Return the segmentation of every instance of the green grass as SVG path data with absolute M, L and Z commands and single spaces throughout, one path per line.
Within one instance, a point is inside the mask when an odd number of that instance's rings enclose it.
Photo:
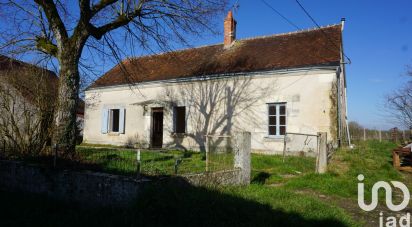
M 288 178 L 296 177 L 307 173 L 311 173 L 315 171 L 315 158 L 307 157 L 285 157 L 284 162 L 282 156 L 276 155 L 266 155 L 252 154 L 252 183 L 267 184 L 271 184 L 282 183 L 286 182 Z
M 372 184 L 380 180 L 399 180 L 407 183 L 411 181 L 391 167 L 391 151 L 396 144 L 384 142 L 369 141 L 360 144 L 353 150 L 342 149 L 336 152 L 329 166 L 328 173 L 321 175 L 315 173 L 315 158 L 287 157 L 284 163 L 282 156 L 252 154 L 252 185 L 245 187 L 232 186 L 213 188 L 194 187 L 175 178 L 152 185 L 143 193 L 138 201 L 134 201 L 128 208 L 90 208 L 55 201 L 41 197 L 0 191 L 0 226 L 149 226 L 359 226 L 366 221 L 362 219 L 363 214 L 357 206 L 356 200 L 357 192 L 357 175 L 361 173 L 365 176 L 366 192 L 368 194 Z M 182 169 L 195 170 L 199 163 L 204 163 L 204 157 L 198 153 L 183 153 L 179 151 L 160 153 L 145 151 L 142 155 L 142 161 L 153 164 L 151 168 L 164 171 L 173 166 L 175 158 L 182 157 Z M 106 148 L 110 158 L 105 167 L 112 170 L 120 169 L 113 162 L 113 156 L 118 159 L 133 160 L 135 153 L 130 150 L 122 150 L 121 155 L 117 150 Z M 83 148 L 78 151 L 91 158 L 106 160 L 105 152 L 99 152 L 95 149 Z M 225 160 L 225 156 L 217 160 Z
M 294 178 L 288 181 L 285 187 L 296 190 L 303 189 L 310 189 L 322 193 L 330 195 L 335 195 L 347 198 L 357 198 L 357 176 L 362 173 L 365 177 L 365 196 L 370 199 L 370 190 L 375 182 L 383 180 L 384 181 L 399 180 L 405 182 L 404 175 L 401 174 L 392 167 L 392 163 L 391 150 L 397 145 L 387 142 L 368 141 L 359 144 L 354 150 L 347 150 L 343 149 L 336 152 L 331 163 L 328 167 L 328 174 L 321 175 L 310 173 L 298 178 Z
M 252 178 L 255 183 L 261 183 L 269 185 L 274 184 L 279 184 L 286 189 L 296 191 L 305 191 L 309 190 L 327 195 L 356 199 L 357 197 L 357 176 L 362 173 L 365 177 L 365 197 L 370 198 L 371 189 L 374 183 L 378 181 L 387 181 L 396 180 L 408 183 L 410 180 L 392 167 L 392 161 L 391 150 L 397 146 L 394 143 L 388 142 L 368 141 L 357 144 L 356 148 L 352 150 L 346 149 L 340 149 L 335 153 L 331 162 L 328 167 L 328 173 L 320 175 L 315 173 L 315 159 L 306 157 L 286 157 L 284 163 L 282 156 L 274 156 L 252 155 Z M 383 197 L 384 193 L 380 192 L 379 196 Z
M 142 150 L 141 153 L 141 174 L 152 176 L 159 175 L 173 175 L 175 172 L 175 166 L 176 160 L 179 160 L 178 170 L 177 174 L 189 174 L 205 172 L 206 170 L 206 161 L 203 153 L 188 151 L 181 151 L 175 150 L 163 152 Z M 137 155 L 136 150 L 128 149 L 124 148 L 118 149 L 108 147 L 94 148 L 96 147 L 79 146 L 77 149 L 77 153 L 80 159 L 86 163 L 89 163 L 97 166 L 99 170 L 105 172 L 126 175 L 136 175 L 137 171 Z M 233 153 L 212 153 L 209 158 L 208 171 L 215 171 L 233 169 L 234 161 Z
M 7 226 L 356 226 L 355 222 L 339 208 L 327 204 L 309 196 L 299 195 L 283 189 L 276 189 L 260 185 L 253 185 L 246 187 L 207 188 L 195 187 L 182 183 L 171 181 L 156 185 L 148 189 L 141 195 L 141 199 L 126 208 L 90 208 L 78 205 L 64 203 L 37 196 L 12 193 L 0 192 L 0 226 Z

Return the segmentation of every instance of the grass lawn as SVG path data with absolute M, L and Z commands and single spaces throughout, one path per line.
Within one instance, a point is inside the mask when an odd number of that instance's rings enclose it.
M 16 193 L 0 192 L 0 227 L 9 225 L 16 226 L 98 226 L 361 226 L 375 219 L 375 215 L 371 219 L 357 207 L 356 197 L 357 193 L 357 174 L 365 174 L 366 194 L 370 193 L 371 184 L 379 180 L 397 180 L 410 184 L 410 176 L 395 171 L 390 164 L 391 158 L 390 151 L 395 145 L 391 143 L 381 143 L 373 141 L 358 145 L 355 150 L 340 150 L 334 155 L 327 174 L 320 175 L 314 174 L 315 158 L 287 157 L 284 163 L 281 156 L 252 155 L 252 185 L 245 187 L 237 187 L 233 186 L 217 188 L 204 188 L 187 185 L 176 184 L 173 180 L 159 184 L 154 185 L 146 191 L 138 201 L 133 202 L 131 206 L 123 209 L 115 208 L 107 208 L 93 209 L 73 204 L 67 204 L 31 195 L 24 195 Z M 200 154 L 191 154 L 188 158 L 192 158 L 194 162 L 203 162 Z M 173 154 L 173 158 L 163 160 L 163 163 L 173 163 L 174 156 L 181 153 Z M 151 160 L 150 154 L 143 154 L 142 159 Z M 188 166 L 191 161 L 186 160 Z M 131 153 L 130 157 L 136 154 Z
M 201 173 L 206 171 L 206 159 L 203 153 L 188 151 L 180 151 L 176 150 L 172 151 L 152 151 L 142 150 L 140 155 L 141 165 L 141 174 L 152 176 L 157 175 L 173 175 L 175 172 L 175 166 L 177 159 L 179 163 L 177 171 L 178 174 Z M 102 147 L 96 148 L 88 146 L 77 146 L 77 152 L 83 161 L 97 165 L 101 171 L 111 173 L 135 176 L 137 171 L 137 150 L 109 147 Z M 215 171 L 232 169 L 234 164 L 234 157 L 233 153 L 213 153 L 209 155 L 208 171 Z

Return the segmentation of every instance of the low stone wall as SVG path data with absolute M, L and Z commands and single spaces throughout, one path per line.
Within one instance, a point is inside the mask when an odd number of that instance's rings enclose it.
M 191 184 L 197 186 L 223 185 L 240 185 L 244 184 L 242 177 L 242 173 L 240 168 L 235 168 L 237 169 L 221 171 L 213 172 L 208 172 L 199 174 L 195 174 L 179 175 L 179 177 L 181 177 L 185 179 Z
M 82 203 L 91 206 L 103 206 L 124 205 L 138 198 L 144 189 L 155 180 L 138 180 L 133 178 L 108 174 L 85 171 L 59 170 L 47 168 L 43 166 L 14 161 L 8 161 L 0 160 L 0 189 L 8 191 L 17 191 L 47 195 L 52 198 L 66 201 Z M 179 175 L 174 178 L 184 181 L 196 186 L 225 185 L 246 185 L 250 183 L 251 160 L 250 156 L 251 146 L 251 136 L 249 132 L 240 132 L 235 135 L 233 142 L 235 152 L 233 169 L 231 170 L 188 175 Z
M 65 170 L 55 170 L 36 165 L 26 164 L 21 162 L 11 161 L 0 161 L 0 189 L 10 191 L 19 191 L 46 195 L 51 198 L 73 202 L 78 202 L 88 204 L 94 206 L 124 205 L 137 197 L 144 187 L 150 181 L 138 181 L 134 179 L 126 177 L 86 171 L 80 172 Z

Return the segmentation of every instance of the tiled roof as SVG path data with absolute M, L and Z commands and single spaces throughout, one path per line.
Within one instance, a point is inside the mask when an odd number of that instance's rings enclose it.
M 99 87 L 151 81 L 174 79 L 228 73 L 250 72 L 267 70 L 295 68 L 311 66 L 334 65 L 338 65 L 341 59 L 341 46 L 342 42 L 341 29 L 341 25 L 334 25 L 323 28 L 249 39 L 238 40 L 229 48 L 223 48 L 223 44 L 214 45 L 149 56 L 128 59 L 117 65 L 97 80 L 90 87 Z

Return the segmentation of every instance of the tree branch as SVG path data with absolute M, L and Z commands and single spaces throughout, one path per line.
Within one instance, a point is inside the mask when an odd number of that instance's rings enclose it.
M 101 0 L 101 1 L 92 7 L 91 11 L 91 15 L 95 15 L 96 14 L 103 9 L 108 6 L 117 2 L 119 0 Z
M 143 5 L 145 1 L 146 0 L 141 0 L 132 12 L 126 12 L 126 14 L 125 15 L 122 11 L 115 20 L 99 27 L 95 27 L 94 25 L 90 24 L 89 23 L 90 34 L 99 41 L 101 39 L 103 35 L 110 31 L 114 30 L 118 28 L 126 25 L 137 17 L 141 16 Z M 111 2 L 110 0 L 104 1 L 103 0 L 99 3 L 104 2 Z
M 42 7 L 55 35 L 57 42 L 59 43 L 62 41 L 67 40 L 68 36 L 67 31 L 63 22 L 59 14 L 56 6 L 53 0 L 35 0 L 36 3 Z
M 36 37 L 36 48 L 45 53 L 51 55 L 55 57 L 57 56 L 58 47 L 54 44 L 48 39 L 44 37 Z

